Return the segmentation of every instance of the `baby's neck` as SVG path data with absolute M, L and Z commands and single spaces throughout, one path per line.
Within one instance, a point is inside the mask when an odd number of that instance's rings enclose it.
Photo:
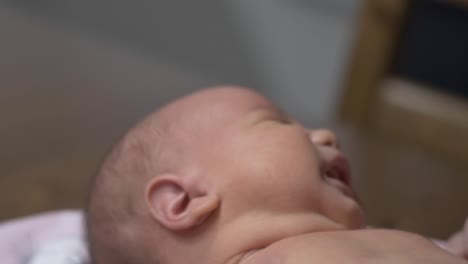
M 283 239 L 308 233 L 331 231 L 346 230 L 343 226 L 319 214 L 309 213 L 290 215 L 262 215 L 257 213 L 255 214 L 247 214 L 230 223 L 221 231 L 222 235 L 218 237 L 223 240 L 215 244 L 219 246 L 219 252 L 234 252 L 224 263 L 229 264 L 240 264 L 250 257 L 255 252 Z

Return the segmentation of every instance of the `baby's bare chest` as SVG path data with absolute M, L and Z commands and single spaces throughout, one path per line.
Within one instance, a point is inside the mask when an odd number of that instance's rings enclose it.
M 249 260 L 246 264 L 311 264 L 315 263 L 326 264 L 352 264 L 356 263 L 363 264 L 431 264 L 441 263 L 450 264 L 468 264 L 467 262 L 452 255 L 438 248 L 425 238 L 404 232 L 379 230 L 363 230 L 361 231 L 329 232 L 307 234 L 282 240 L 259 252 Z

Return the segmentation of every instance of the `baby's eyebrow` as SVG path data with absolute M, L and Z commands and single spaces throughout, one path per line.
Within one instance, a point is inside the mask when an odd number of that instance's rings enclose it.
M 256 111 L 268 111 L 280 114 L 284 114 L 282 110 L 277 106 L 273 104 L 269 104 L 263 103 L 265 104 L 258 104 L 254 106 L 249 110 L 253 112 Z
M 264 105 L 257 105 L 248 109 L 242 119 L 245 124 L 249 126 L 254 125 L 261 121 L 261 120 L 265 118 L 266 114 L 270 112 L 271 114 L 271 109 L 268 107 Z
M 290 119 L 288 115 L 278 107 L 275 105 L 259 105 L 250 109 L 248 116 L 251 118 L 248 118 L 250 124 L 255 124 L 261 121 L 262 119 L 270 117 L 277 118 L 281 120 L 288 120 Z

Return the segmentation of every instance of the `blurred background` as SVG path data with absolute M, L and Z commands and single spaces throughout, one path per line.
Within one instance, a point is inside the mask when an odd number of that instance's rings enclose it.
M 310 127 L 329 127 L 336 130 L 353 165 L 354 184 L 365 205 L 370 225 L 407 230 L 439 238 L 445 238 L 460 228 L 468 213 L 468 51 L 468 1 L 406 0 L 290 0 L 226 0 L 222 1 L 116 0 L 0 0 L 0 203 L 0 220 L 55 209 L 83 207 L 89 181 L 103 156 L 115 140 L 140 118 L 169 100 L 205 86 L 220 84 L 237 84 L 254 88 L 270 97 L 292 115 Z

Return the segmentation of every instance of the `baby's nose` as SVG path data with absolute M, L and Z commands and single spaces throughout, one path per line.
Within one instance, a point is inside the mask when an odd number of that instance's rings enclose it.
M 337 148 L 339 148 L 339 143 L 336 136 L 332 131 L 325 129 L 312 129 L 314 130 L 309 130 L 309 134 L 312 142 L 316 144 L 332 147 Z

